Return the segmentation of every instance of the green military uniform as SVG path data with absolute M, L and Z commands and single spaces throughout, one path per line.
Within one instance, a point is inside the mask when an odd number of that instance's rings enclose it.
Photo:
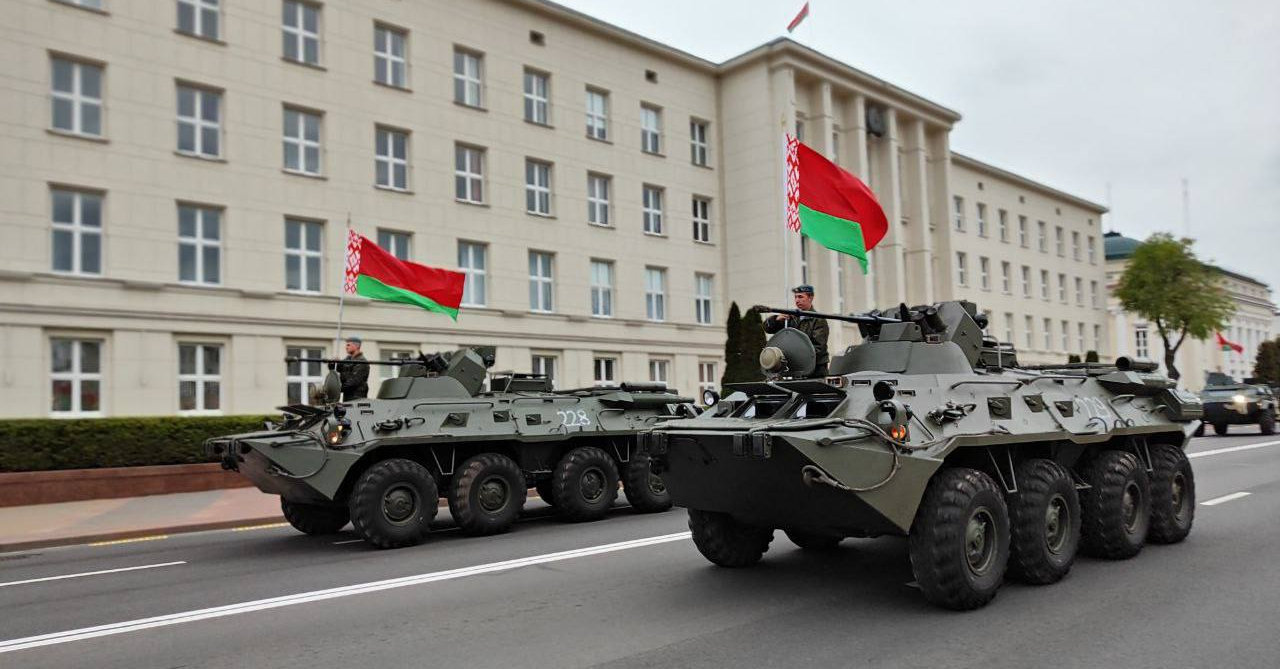
M 337 369 L 341 383 L 343 401 L 349 401 L 368 398 L 368 388 L 369 364 L 362 364 L 366 359 L 362 352 L 348 357 L 344 361 L 338 364 Z
M 823 378 L 828 374 L 829 360 L 828 347 L 829 327 L 825 319 L 806 316 L 792 317 L 786 320 L 776 316 L 764 320 L 764 329 L 766 333 L 772 334 L 781 330 L 785 327 L 790 327 L 799 331 L 808 336 L 814 345 L 816 356 L 815 367 L 809 378 Z M 813 286 L 804 285 L 796 288 L 793 292 L 806 292 L 813 295 Z

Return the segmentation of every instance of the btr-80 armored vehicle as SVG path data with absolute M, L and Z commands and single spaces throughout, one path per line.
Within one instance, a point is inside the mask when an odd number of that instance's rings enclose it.
M 620 477 L 630 506 L 641 512 L 665 511 L 672 505 L 660 479 L 651 473 L 647 457 L 636 449 L 635 435 L 665 417 L 698 415 L 691 399 L 675 395 L 662 384 L 649 383 L 555 391 L 547 377 L 513 373 L 489 376 L 490 390 L 482 390 L 493 359 L 492 349 L 464 349 L 445 354 L 420 355 L 417 359 L 368 363 L 400 365 L 398 376 L 383 381 L 376 398 L 339 402 L 340 383 L 332 370 L 321 387 L 311 387 L 312 405 L 296 404 L 282 407 L 283 421 L 258 432 L 209 439 L 205 445 L 206 454 L 220 459 L 224 468 L 239 471 L 264 492 L 280 496 L 284 516 L 296 529 L 309 534 L 335 533 L 350 521 L 365 541 L 382 548 L 408 546 L 423 540 L 437 512 L 439 496 L 446 497 L 453 519 L 465 534 L 493 534 L 509 529 L 520 514 L 530 485 L 566 519 L 581 521 L 603 517 L 615 501 Z M 337 363 L 332 360 L 288 358 L 286 362 Z
M 1121 359 L 1113 365 L 1090 363 L 1040 368 L 1016 367 L 1016 350 L 982 335 L 986 320 L 971 303 L 954 301 L 882 314 L 847 316 L 767 310 L 858 322 L 864 341 L 835 358 L 828 377 L 809 380 L 815 353 L 807 337 L 786 328 L 770 339 L 760 358 L 772 380 L 728 385 L 729 396 L 697 418 L 665 422 L 641 438 L 676 505 L 687 507 L 694 543 L 707 560 L 725 567 L 744 567 L 760 561 L 778 528 L 802 549 L 828 549 L 850 536 L 906 535 L 915 578 L 928 601 L 952 609 L 974 609 L 993 599 L 1006 573 L 1034 585 L 1056 582 L 1069 572 L 1078 547 L 1094 555 L 1115 559 L 1135 556 L 1146 542 L 1177 543 L 1190 532 L 1194 509 L 1194 477 L 1184 451 L 1191 422 L 1202 414 L 1199 400 L 1153 372 L 1155 364 Z

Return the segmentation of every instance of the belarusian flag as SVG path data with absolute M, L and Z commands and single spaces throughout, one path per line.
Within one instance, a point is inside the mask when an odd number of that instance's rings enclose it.
M 400 302 L 415 305 L 428 310 L 446 314 L 456 321 L 466 276 L 460 272 L 429 267 L 397 258 L 353 230 L 349 230 L 346 254 L 345 291 L 377 300 Z
M 1228 340 L 1223 336 L 1221 332 L 1215 332 L 1217 340 L 1220 350 L 1225 351 L 1233 350 L 1238 353 L 1243 353 L 1244 349 L 1243 345 Z
M 788 134 L 786 138 L 786 218 L 788 226 L 830 249 L 854 257 L 860 262 L 863 272 L 867 273 L 867 252 L 878 244 L 887 233 L 888 223 L 885 214 L 873 192 L 863 182 Z

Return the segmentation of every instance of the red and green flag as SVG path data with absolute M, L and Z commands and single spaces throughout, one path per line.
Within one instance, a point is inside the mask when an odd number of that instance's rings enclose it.
M 867 270 L 867 252 L 882 240 L 888 229 L 887 218 L 874 193 L 860 180 L 788 134 L 786 138 L 786 220 L 789 227 L 830 249 L 857 258 L 865 274 Z
M 344 288 L 346 292 L 378 300 L 406 303 L 448 315 L 456 321 L 463 292 L 465 276 L 462 272 L 435 268 L 398 259 L 364 236 L 350 229 L 347 244 Z
M 1229 340 L 1224 337 L 1221 332 L 1215 332 L 1218 344 L 1221 351 L 1234 351 L 1237 353 L 1243 353 L 1244 349 L 1243 345 Z

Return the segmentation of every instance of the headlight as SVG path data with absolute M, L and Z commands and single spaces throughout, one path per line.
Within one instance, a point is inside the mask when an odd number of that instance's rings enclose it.
M 702 396 L 703 405 L 706 407 L 710 407 L 714 406 L 720 401 L 720 395 L 713 390 L 708 389 L 703 391 Z
M 335 446 L 342 443 L 350 433 L 351 429 L 349 421 L 341 420 L 326 433 L 325 440 L 328 445 Z
M 1247 402 L 1247 398 L 1241 394 L 1237 394 L 1232 397 L 1234 403 L 1240 404 L 1244 404 Z

